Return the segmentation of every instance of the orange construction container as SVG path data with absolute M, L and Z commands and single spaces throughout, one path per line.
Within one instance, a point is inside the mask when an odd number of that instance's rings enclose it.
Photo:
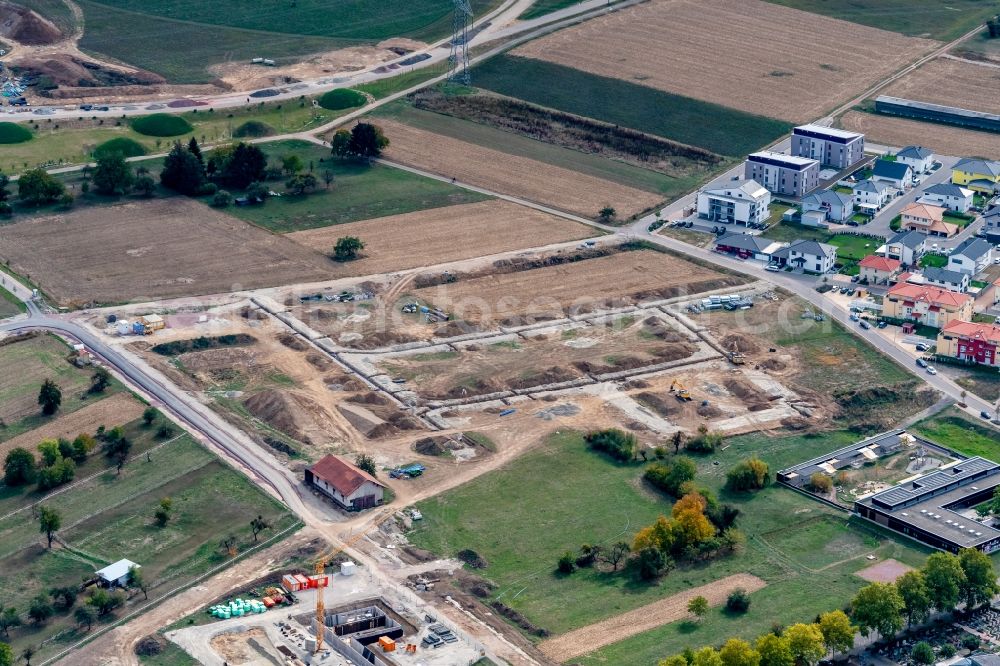
M 310 580 L 305 576 L 301 574 L 295 574 L 295 578 L 298 582 L 301 588 L 307 588 L 311 587 Z
M 261 601 L 266 606 L 264 607 L 270 608 L 274 606 L 275 605 L 275 601 L 270 597 L 268 596 L 264 596 Z
M 385 652 L 391 652 L 395 651 L 396 647 L 395 641 L 387 636 L 381 636 L 378 641 L 379 645 L 383 650 Z
M 284 575 L 282 578 L 282 585 L 290 592 L 295 592 L 300 590 L 302 586 L 295 576 L 291 575 Z
M 310 576 L 310 587 L 316 588 L 320 587 L 324 587 L 324 588 L 329 586 L 329 576 L 325 574 L 320 575 L 319 574 Z

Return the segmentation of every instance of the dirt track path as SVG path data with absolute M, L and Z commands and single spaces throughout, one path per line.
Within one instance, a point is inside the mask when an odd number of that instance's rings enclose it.
M 633 610 L 581 628 L 540 643 L 539 648 L 548 658 L 561 663 L 638 634 L 681 619 L 688 615 L 687 605 L 690 600 L 698 596 L 706 597 L 710 606 L 722 605 L 731 591 L 740 588 L 753 592 L 766 586 L 766 582 L 750 574 L 736 574 L 702 586 L 689 589 Z

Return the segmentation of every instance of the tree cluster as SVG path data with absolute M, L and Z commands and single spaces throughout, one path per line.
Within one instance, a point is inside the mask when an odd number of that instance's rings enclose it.
M 617 461 L 626 462 L 635 459 L 638 444 L 635 436 L 620 429 L 606 429 L 598 431 L 593 431 L 586 434 L 584 439 L 588 446 L 592 449 L 606 454 Z
M 331 139 L 332 154 L 337 157 L 344 158 L 354 158 L 371 159 L 380 157 L 385 148 L 389 146 L 389 139 L 385 137 L 381 127 L 367 122 L 359 122 L 349 131 L 345 129 L 338 130 Z
M 768 485 L 770 481 L 769 467 L 765 462 L 755 457 L 752 457 L 739 463 L 727 472 L 727 487 L 731 490 L 739 492 L 749 492 L 762 489 Z
M 687 441 L 685 448 L 690 451 L 697 453 L 712 453 L 722 444 L 723 438 L 722 434 L 717 432 L 710 432 L 706 426 L 703 424 L 698 427 L 696 435 Z
M 672 460 L 667 462 L 657 462 L 650 465 L 646 468 L 643 478 L 655 487 L 674 497 L 680 497 L 682 486 L 694 479 L 697 469 L 695 464 L 691 459 L 684 457 L 676 457 Z

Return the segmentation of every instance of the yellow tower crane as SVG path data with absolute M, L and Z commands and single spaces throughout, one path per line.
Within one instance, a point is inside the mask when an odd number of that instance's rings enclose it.
M 376 529 L 392 515 L 393 511 L 389 509 L 384 509 L 371 524 L 339 545 L 333 548 L 318 558 L 314 566 L 314 570 L 317 579 L 316 590 L 316 632 L 315 653 L 320 652 L 322 648 L 325 622 L 324 588 L 328 586 L 329 578 L 325 576 L 325 568 L 330 560 L 356 543 L 369 533 Z

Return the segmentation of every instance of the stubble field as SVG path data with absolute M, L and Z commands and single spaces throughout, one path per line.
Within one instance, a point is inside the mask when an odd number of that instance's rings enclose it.
M 505 252 L 531 246 L 538 246 L 590 237 L 594 233 L 584 225 L 498 199 L 484 202 L 446 207 L 297 232 L 287 235 L 293 240 L 318 252 L 329 253 L 340 236 L 356 236 L 366 243 L 362 258 L 345 266 L 355 274 L 372 274 L 386 271 L 407 269 Z
M 658 195 L 583 174 L 418 129 L 387 119 L 378 121 L 392 141 L 385 155 L 388 159 L 481 187 L 544 204 L 593 219 L 604 206 L 611 205 L 623 217 L 636 214 L 657 204 L 662 199 Z
M 1000 77 L 1000 69 L 993 67 L 955 60 L 950 58 L 936 58 L 913 72 L 895 82 L 885 90 L 884 94 L 903 98 L 963 108 L 995 114 L 1000 113 L 1000 97 L 996 92 Z
M 1000 134 L 971 130 L 940 124 L 873 114 L 857 111 L 849 111 L 840 118 L 840 126 L 846 129 L 865 133 L 867 138 L 873 142 L 885 145 L 903 146 L 917 144 L 926 146 L 938 154 L 957 156 L 976 155 L 992 159 L 1000 159 Z
M 644 85 L 758 114 L 798 122 L 812 120 L 932 48 L 935 42 L 901 35 L 754 0 L 724 0 L 708 4 L 689 0 L 656 0 L 597 18 L 519 47 L 514 54 L 555 62 L 596 74 L 640 82 Z
M 0 228 L 0 251 L 14 271 L 40 281 L 48 294 L 62 304 L 114 303 L 215 293 L 234 290 L 322 280 L 332 275 L 330 260 L 292 241 L 244 223 L 191 200 L 178 198 L 81 209 L 62 214 L 35 218 Z

